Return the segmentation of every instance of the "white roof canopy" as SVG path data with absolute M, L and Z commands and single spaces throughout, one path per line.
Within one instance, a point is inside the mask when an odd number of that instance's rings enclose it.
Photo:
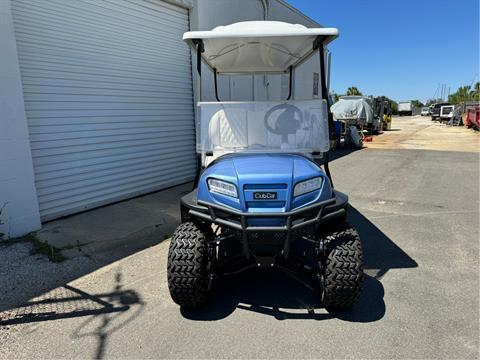
M 338 30 L 334 28 L 308 28 L 302 25 L 273 21 L 248 21 L 236 23 L 226 26 L 219 26 L 210 31 L 193 31 L 184 33 L 183 38 L 192 48 L 196 49 L 195 41 L 202 40 L 204 45 L 203 59 L 212 69 L 216 69 L 218 73 L 275 73 L 287 71 L 290 66 L 295 66 L 310 56 L 314 52 L 313 43 L 319 37 L 323 44 L 327 44 L 338 36 Z

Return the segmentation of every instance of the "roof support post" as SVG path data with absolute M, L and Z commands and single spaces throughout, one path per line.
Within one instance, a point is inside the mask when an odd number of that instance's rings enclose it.
M 333 115 L 330 111 L 329 106 L 329 96 L 328 92 L 326 75 L 325 62 L 325 48 L 319 36 L 314 43 L 314 48 L 318 47 L 320 60 L 320 66 L 321 88 L 321 95 L 322 99 L 326 101 L 327 107 L 328 125 L 329 139 L 331 139 L 331 134 L 334 129 L 333 119 Z M 325 155 L 324 168 L 326 174 L 330 181 L 332 188 L 334 187 L 333 182 L 329 168 L 329 150 Z
M 197 49 L 196 56 L 197 67 L 198 79 L 198 87 L 199 91 L 198 96 L 198 100 L 201 101 L 202 99 L 202 89 L 201 64 L 202 66 L 201 59 L 201 55 L 204 51 L 204 45 L 202 39 L 194 39 L 193 42 L 196 46 L 196 51 Z M 193 190 L 197 187 L 200 177 L 202 170 L 202 155 L 197 153 L 196 160 L 196 171 L 195 178 L 193 184 Z M 195 130 L 196 132 L 196 125 Z
M 320 66 L 321 86 L 321 93 L 322 99 L 323 99 L 327 101 L 327 107 L 328 105 L 328 94 L 327 83 L 325 67 L 325 53 L 323 44 L 322 43 L 319 47 L 320 62 Z
M 214 77 L 214 83 L 215 97 L 218 102 L 220 102 L 220 100 L 218 95 L 218 91 L 217 74 L 217 69 L 215 68 L 213 69 Z
M 293 71 L 293 66 L 289 66 L 289 91 L 287 99 L 286 99 L 287 101 L 291 99 L 292 93 Z
M 195 44 L 197 52 L 197 71 L 200 76 L 201 76 L 201 55 L 205 50 L 203 41 L 200 39 L 193 39 L 192 41 L 194 45 Z

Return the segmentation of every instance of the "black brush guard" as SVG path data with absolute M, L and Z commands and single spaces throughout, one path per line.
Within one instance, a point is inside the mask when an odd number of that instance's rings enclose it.
M 334 190 L 334 196 L 330 199 L 312 204 L 304 207 L 287 212 L 272 212 L 256 213 L 244 212 L 220 205 L 197 200 L 197 191 L 195 190 L 181 198 L 182 216 L 182 222 L 187 221 L 192 218 L 198 218 L 208 223 L 212 223 L 232 229 L 240 232 L 242 237 L 242 244 L 244 256 L 248 259 L 250 256 L 248 237 L 249 233 L 269 232 L 274 233 L 285 233 L 285 241 L 283 251 L 283 255 L 285 259 L 289 257 L 292 235 L 292 233 L 309 226 L 313 226 L 316 230 L 321 225 L 332 220 L 346 216 L 346 209 L 348 202 L 348 196 L 338 191 Z M 263 218 L 285 219 L 285 225 L 279 226 L 254 226 L 248 225 L 248 219 L 258 219 Z

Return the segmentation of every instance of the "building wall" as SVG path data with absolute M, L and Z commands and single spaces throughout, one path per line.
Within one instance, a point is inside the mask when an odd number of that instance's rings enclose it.
M 0 0 L 0 47 L 1 51 L 0 62 L 0 207 L 1 211 L 0 218 L 0 232 L 3 238 L 20 236 L 32 231 L 37 230 L 41 227 L 36 191 L 34 185 L 33 168 L 27 123 L 25 114 L 23 96 L 11 10 L 10 0 Z

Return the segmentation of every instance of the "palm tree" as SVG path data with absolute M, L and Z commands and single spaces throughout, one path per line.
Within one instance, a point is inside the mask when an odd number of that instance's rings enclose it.
M 462 86 L 457 89 L 457 91 L 449 96 L 449 100 L 452 104 L 456 104 L 466 102 L 475 99 L 475 97 L 476 91 L 470 91 L 470 86 L 466 85 L 468 86 Z M 475 84 L 476 88 L 477 84 Z
M 354 86 L 347 88 L 347 92 L 346 95 L 351 96 L 356 95 L 361 96 L 362 94 L 358 89 L 358 88 Z

